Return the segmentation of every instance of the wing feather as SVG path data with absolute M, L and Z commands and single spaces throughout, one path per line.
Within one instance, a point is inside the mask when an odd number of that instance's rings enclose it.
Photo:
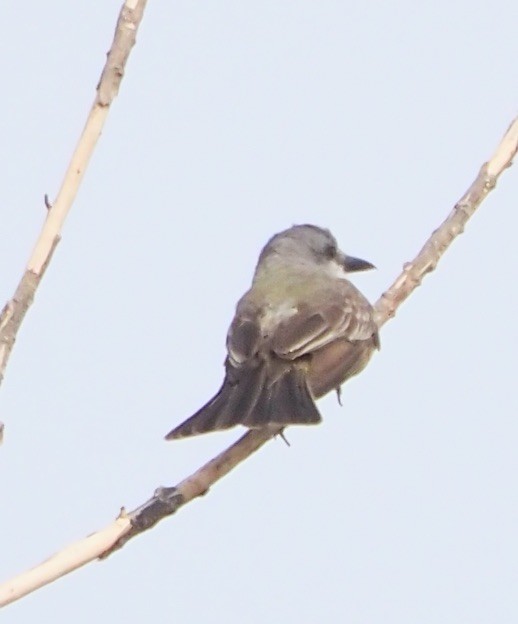
M 239 366 L 248 361 L 259 353 L 274 353 L 282 359 L 293 360 L 308 354 L 329 344 L 338 339 L 345 339 L 352 342 L 367 340 L 376 334 L 377 328 L 373 320 L 372 307 L 365 297 L 347 280 L 342 280 L 338 285 L 336 279 L 331 286 L 321 285 L 316 288 L 312 284 L 311 301 L 283 301 L 280 305 L 253 306 L 246 295 L 239 304 L 227 337 L 227 347 L 230 360 L 234 366 Z
M 329 344 L 338 339 L 345 339 L 352 342 L 370 339 L 376 333 L 377 329 L 372 316 L 372 309 L 369 302 L 348 282 L 344 282 L 341 291 L 333 290 L 326 299 L 318 299 L 314 305 L 302 304 L 297 307 L 297 313 L 287 321 L 279 323 L 271 337 L 271 348 L 279 357 L 292 360 L 308 354 Z

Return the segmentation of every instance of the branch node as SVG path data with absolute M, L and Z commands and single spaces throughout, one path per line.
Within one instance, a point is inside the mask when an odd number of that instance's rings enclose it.
M 175 513 L 184 503 L 184 498 L 177 487 L 161 487 L 155 490 L 152 498 L 132 512 L 127 513 L 123 506 L 118 518 L 126 518 L 130 520 L 131 524 L 129 531 L 119 538 L 110 548 L 99 555 L 99 559 L 105 559 L 115 551 L 123 547 L 127 541 L 139 534 L 151 528 L 162 519 Z
M 117 517 L 117 520 L 122 519 L 129 519 L 129 516 L 124 506 L 123 505 L 120 509 L 119 514 Z
M 14 306 L 12 300 L 9 300 L 4 306 L 0 315 L 0 332 L 5 328 L 10 321 L 14 314 Z
M 486 193 L 491 191 L 492 190 L 496 187 L 497 180 L 496 176 L 492 175 L 488 175 L 488 176 L 485 181 L 484 186 Z M 510 162 L 507 166 L 506 168 L 510 166 L 512 163 Z

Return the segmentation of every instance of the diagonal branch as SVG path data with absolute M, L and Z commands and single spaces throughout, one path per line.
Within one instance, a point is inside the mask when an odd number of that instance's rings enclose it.
M 38 566 L 0 585 L 0 606 L 6 605 L 74 570 L 97 558 L 105 558 L 132 538 L 155 525 L 158 521 L 174 513 L 181 507 L 197 497 L 206 493 L 210 487 L 262 446 L 275 435 L 276 431 L 254 430 L 247 433 L 231 446 L 174 487 L 159 487 L 148 501 L 129 513 L 122 510 L 117 520 L 102 530 L 69 546 Z M 491 159 L 482 166 L 475 180 L 444 222 L 433 233 L 414 260 L 406 264 L 402 273 L 393 284 L 380 298 L 375 307 L 379 327 L 394 316 L 397 309 L 421 282 L 424 276 L 435 268 L 441 257 L 452 242 L 463 230 L 466 223 L 487 195 L 494 187 L 499 176 L 510 165 L 518 150 L 518 117 L 511 124 Z
M 120 12 L 113 41 L 98 85 L 95 98 L 54 204 L 48 210 L 45 221 L 24 273 L 11 300 L 7 302 L 0 314 L 0 385 L 3 379 L 7 363 L 15 342 L 17 334 L 27 311 L 60 239 L 60 232 L 80 186 L 89 161 L 101 133 L 111 105 L 118 92 L 128 57 L 136 39 L 136 34 L 143 15 L 147 0 L 126 0 Z M 0 422 L 0 441 L 4 426 Z
M 421 283 L 425 275 L 435 269 L 441 257 L 456 237 L 463 232 L 466 224 L 488 194 L 496 185 L 497 179 L 506 168 L 510 167 L 518 149 L 518 117 L 513 120 L 497 148 L 491 159 L 482 166 L 476 178 L 445 220 L 432 234 L 415 258 L 404 266 L 403 272 L 380 298 L 375 305 L 376 320 L 379 327 L 385 324 L 390 318 L 394 317 L 396 310 Z

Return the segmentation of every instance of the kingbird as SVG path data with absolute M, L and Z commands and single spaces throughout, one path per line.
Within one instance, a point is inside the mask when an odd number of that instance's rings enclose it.
M 264 247 L 259 257 L 251 287 L 237 304 L 236 312 L 227 335 L 226 375 L 219 392 L 196 413 L 167 434 L 166 439 L 175 439 L 233 427 L 240 424 L 252 429 L 265 427 L 280 428 L 296 424 L 318 424 L 322 419 L 314 400 L 335 389 L 340 399 L 340 387 L 343 382 L 363 369 L 380 343 L 372 305 L 347 278 L 348 273 L 374 268 L 371 263 L 345 254 L 339 250 L 335 239 L 329 231 L 313 225 L 296 225 L 273 236 Z

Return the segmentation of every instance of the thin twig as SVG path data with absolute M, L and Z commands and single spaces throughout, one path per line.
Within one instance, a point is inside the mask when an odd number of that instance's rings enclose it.
M 96 95 L 83 130 L 65 175 L 56 200 L 51 204 L 46 196 L 47 213 L 45 221 L 23 275 L 11 300 L 7 302 L 0 314 L 0 385 L 4 376 L 6 366 L 22 322 L 59 241 L 62 227 L 75 198 L 90 159 L 102 130 L 112 102 L 118 92 L 128 57 L 136 39 L 137 30 L 143 15 L 147 0 L 126 0 L 120 12 L 113 41 L 96 91 Z
M 0 586 L 0 606 L 5 605 L 95 559 L 106 557 L 137 535 L 153 526 L 162 519 L 176 512 L 179 508 L 195 498 L 206 493 L 210 487 L 262 446 L 278 432 L 255 430 L 247 433 L 231 446 L 176 486 L 158 488 L 150 499 L 128 514 L 123 510 L 117 520 L 103 530 L 73 544 L 33 569 L 14 578 Z M 453 240 L 462 232 L 465 224 L 490 191 L 494 188 L 498 177 L 510 165 L 518 150 L 518 117 L 511 124 L 491 160 L 483 165 L 476 179 L 445 221 L 433 234 L 413 261 L 406 265 L 403 272 L 394 283 L 380 298 L 375 306 L 377 321 L 380 327 L 393 316 L 399 306 L 421 282 L 424 276 L 436 267 L 439 260 Z

